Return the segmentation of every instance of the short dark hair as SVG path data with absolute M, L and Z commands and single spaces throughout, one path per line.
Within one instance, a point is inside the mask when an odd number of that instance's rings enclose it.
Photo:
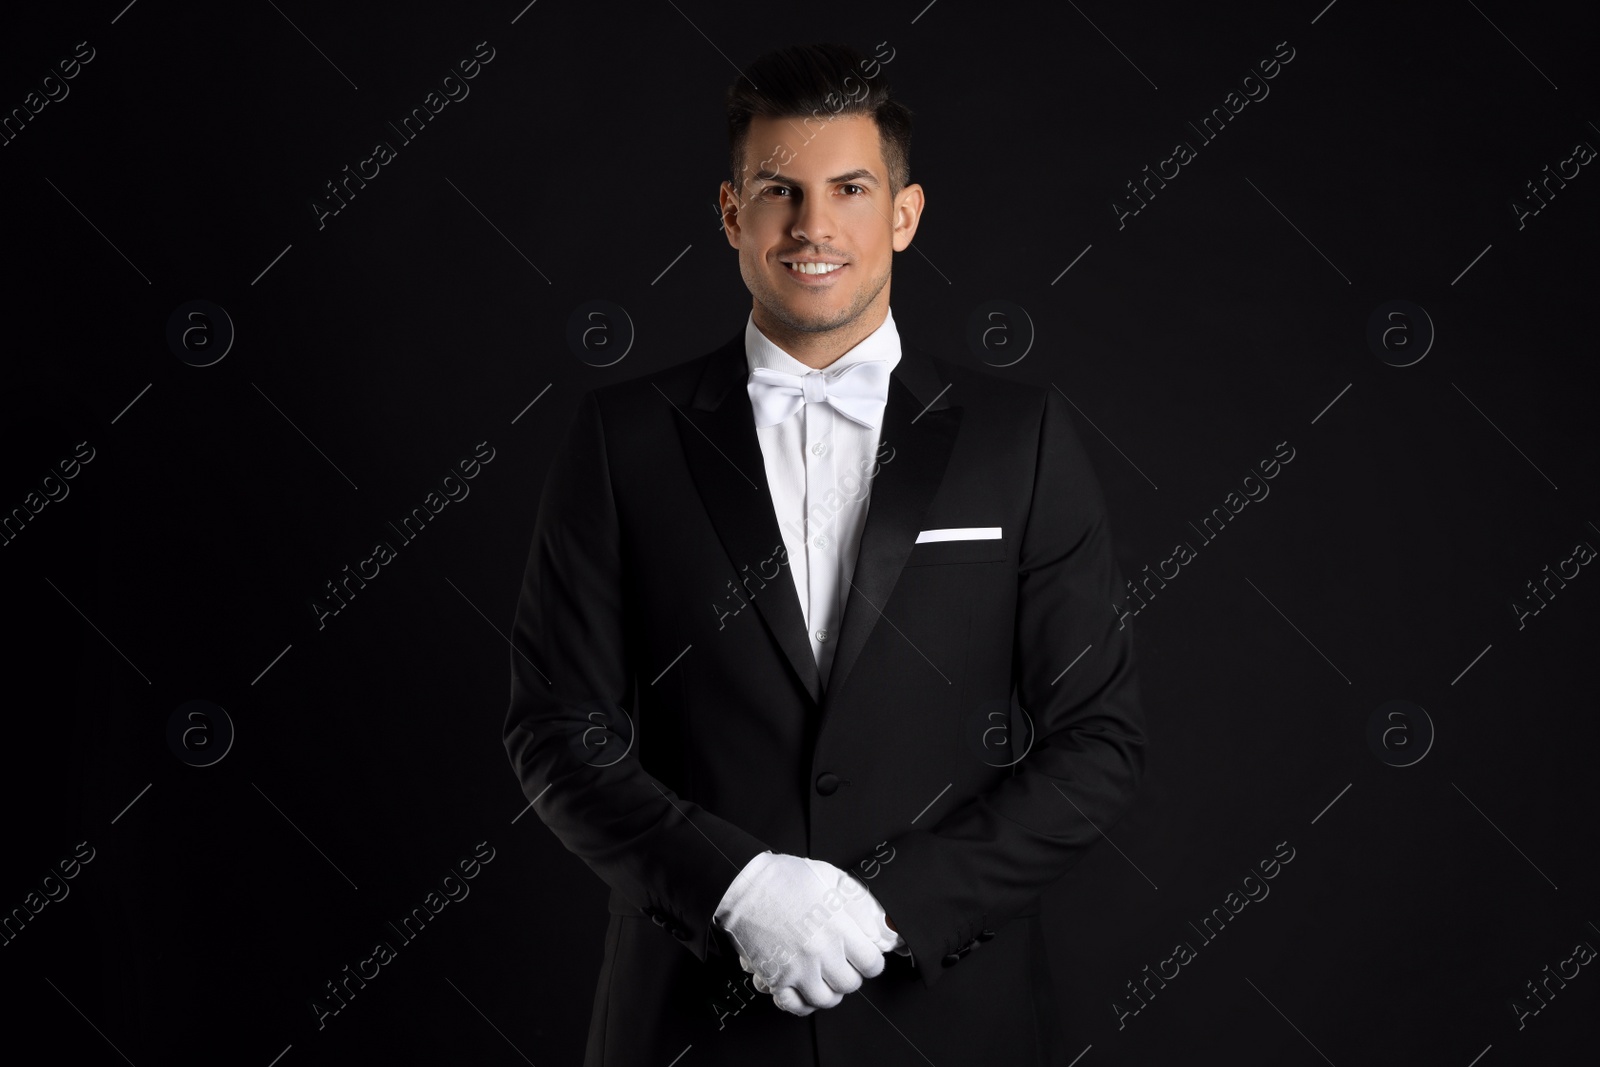
M 736 196 L 744 194 L 740 177 L 746 166 L 744 157 L 751 120 L 757 116 L 769 118 L 819 117 L 824 121 L 842 115 L 866 115 L 875 120 L 893 197 L 910 183 L 909 164 L 912 111 L 893 97 L 882 64 L 848 45 L 831 42 L 789 46 L 761 55 L 727 90 L 725 101 L 730 146 L 729 167 Z

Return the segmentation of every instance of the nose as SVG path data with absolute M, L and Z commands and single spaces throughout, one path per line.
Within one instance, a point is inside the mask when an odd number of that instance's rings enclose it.
M 819 246 L 829 243 L 835 235 L 834 226 L 828 204 L 823 200 L 815 198 L 808 198 L 799 205 L 790 234 L 795 240 Z

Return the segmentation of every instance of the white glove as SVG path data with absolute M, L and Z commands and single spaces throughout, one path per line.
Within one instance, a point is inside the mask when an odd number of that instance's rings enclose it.
M 843 872 L 825 863 L 791 855 L 765 852 L 754 857 L 736 877 L 713 915 L 714 921 L 731 936 L 739 951 L 741 966 L 754 975 L 754 984 L 763 992 L 771 992 L 778 1007 L 800 1017 L 841 1003 L 844 995 L 859 988 L 865 977 L 875 977 L 884 969 L 882 941 L 864 932 L 850 908 L 861 907 L 838 888 Z
M 886 912 L 862 881 L 850 873 L 824 861 L 808 858 L 807 862 L 824 880 L 832 878 L 834 887 L 845 900 L 845 909 L 856 921 L 858 925 L 882 952 L 894 951 L 901 955 L 909 955 L 910 951 L 899 934 L 887 925 Z
M 901 955 L 909 956 L 910 952 L 900 935 L 887 925 L 885 911 L 862 882 L 847 872 L 821 860 L 806 858 L 806 862 L 826 886 L 832 887 L 838 894 L 844 909 L 868 938 L 883 954 L 892 950 Z M 759 992 L 772 993 L 763 976 L 742 954 L 740 960 L 741 966 L 753 976 L 752 983 Z

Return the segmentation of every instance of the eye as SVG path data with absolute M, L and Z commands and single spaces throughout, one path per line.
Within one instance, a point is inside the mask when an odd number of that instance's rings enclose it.
M 862 186 L 855 184 L 848 184 L 843 188 L 850 189 L 856 189 L 864 196 L 868 191 Z

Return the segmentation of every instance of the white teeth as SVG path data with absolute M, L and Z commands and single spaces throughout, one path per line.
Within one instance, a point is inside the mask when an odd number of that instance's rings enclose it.
M 810 263 L 791 263 L 786 265 L 789 269 L 799 273 L 812 274 L 826 274 L 841 268 L 844 264 Z

